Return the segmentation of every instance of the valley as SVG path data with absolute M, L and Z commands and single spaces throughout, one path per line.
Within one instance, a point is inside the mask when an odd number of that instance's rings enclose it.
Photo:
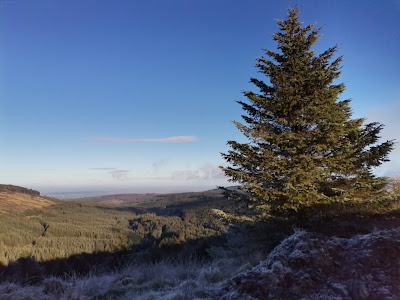
M 373 275 L 368 275 L 372 267 L 360 255 L 358 247 L 371 248 L 374 258 L 368 259 L 374 264 L 387 264 L 389 259 L 385 253 L 396 256 L 400 246 L 397 241 L 400 216 L 397 202 L 392 202 L 390 207 L 360 212 L 359 208 L 354 212 L 341 213 L 325 219 L 311 219 L 300 222 L 293 220 L 264 219 L 254 214 L 245 216 L 241 207 L 225 197 L 222 190 L 217 189 L 212 191 L 171 194 L 122 194 L 98 196 L 67 201 L 45 197 L 24 190 L 1 192 L 0 204 L 0 299 L 69 299 L 75 295 L 77 299 L 259 299 L 258 295 L 268 290 L 272 299 L 295 299 L 296 291 L 306 295 L 318 292 L 328 295 L 345 296 L 354 293 L 373 293 L 383 296 L 399 292 L 391 284 L 399 276 L 396 265 L 375 267 Z M 316 250 L 328 253 L 338 266 L 342 264 L 352 268 L 370 279 L 346 285 L 349 279 L 344 275 L 334 273 L 331 265 L 315 258 Z M 290 284 L 290 288 L 281 291 L 276 284 L 269 286 L 269 279 L 285 286 L 288 280 L 301 282 L 303 274 L 310 274 L 310 283 L 301 286 Z M 369 290 L 365 285 L 378 286 L 378 276 L 387 278 L 386 292 Z M 338 282 L 318 290 L 318 278 L 313 275 L 317 271 L 326 273 L 325 282 Z M 347 260 L 339 259 L 345 253 Z M 294 257 L 300 250 L 302 256 Z M 312 265 L 304 261 L 315 261 Z

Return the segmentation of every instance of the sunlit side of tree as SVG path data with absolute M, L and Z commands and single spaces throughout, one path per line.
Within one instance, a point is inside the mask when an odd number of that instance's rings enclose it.
M 291 214 L 300 215 L 312 207 L 341 202 L 373 201 L 382 188 L 386 179 L 374 176 L 372 172 L 373 168 L 388 160 L 388 155 L 393 148 L 393 140 L 378 144 L 379 134 L 384 125 L 373 122 L 366 125 L 363 118 L 351 119 L 350 100 L 340 100 L 339 96 L 345 90 L 345 84 L 335 82 L 340 74 L 341 56 L 334 58 L 338 46 L 333 47 L 318 55 L 311 49 L 320 36 L 320 29 L 315 29 L 314 24 L 303 26 L 299 19 L 299 9 L 289 8 L 286 21 L 278 20 L 280 31 L 272 35 L 277 44 L 278 51 L 265 50 L 266 56 L 257 57 L 255 65 L 267 80 L 251 78 L 251 82 L 259 89 L 259 93 L 248 91 L 243 92 L 248 101 L 238 101 L 245 113 L 242 117 L 245 123 L 233 122 L 248 140 L 247 144 L 228 140 L 231 150 L 221 154 L 229 165 L 221 168 L 232 181 L 240 183 L 243 190 L 247 192 L 247 200 L 266 214 L 274 215 Z

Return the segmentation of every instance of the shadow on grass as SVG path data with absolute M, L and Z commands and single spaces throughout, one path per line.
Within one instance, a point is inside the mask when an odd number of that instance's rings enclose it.
M 7 266 L 0 266 L 0 282 L 17 282 L 23 284 L 38 284 L 50 276 L 66 278 L 73 276 L 85 276 L 89 274 L 99 274 L 116 271 L 132 263 L 154 263 L 165 260 L 178 263 L 193 260 L 212 260 L 209 249 L 214 248 L 227 249 L 232 247 L 229 243 L 234 239 L 234 248 L 244 244 L 247 250 L 263 248 L 267 252 L 273 249 L 280 241 L 291 233 L 292 229 L 290 224 L 267 222 L 250 223 L 245 222 L 231 227 L 224 233 L 211 237 L 188 240 L 179 244 L 159 245 L 159 243 L 165 236 L 158 239 L 149 235 L 139 244 L 134 246 L 129 250 L 111 253 L 110 252 L 84 253 L 71 256 L 67 258 L 39 262 L 33 257 L 21 258 L 11 263 Z M 263 232 L 268 234 L 260 234 Z
M 367 233 L 377 229 L 400 227 L 400 209 L 391 212 L 382 214 L 349 214 L 322 220 L 305 220 L 301 222 L 289 220 L 267 220 L 256 222 L 245 222 L 229 226 L 228 230 L 220 235 L 186 241 L 179 244 L 165 245 L 159 246 L 160 239 L 149 236 L 139 244 L 134 246 L 129 250 L 111 253 L 107 252 L 101 252 L 89 254 L 85 253 L 70 256 L 69 258 L 38 262 L 33 258 L 21 258 L 7 266 L 0 266 L 0 282 L 8 281 L 26 284 L 37 284 L 50 276 L 54 276 L 67 278 L 71 276 L 85 276 L 89 274 L 97 274 L 116 271 L 132 263 L 153 263 L 165 260 L 180 262 L 187 261 L 191 259 L 206 260 L 213 258 L 209 249 L 220 249 L 234 255 L 251 255 L 252 251 L 263 251 L 266 255 L 286 237 L 293 233 L 293 228 L 299 228 L 323 234 L 328 236 L 349 237 L 354 235 Z

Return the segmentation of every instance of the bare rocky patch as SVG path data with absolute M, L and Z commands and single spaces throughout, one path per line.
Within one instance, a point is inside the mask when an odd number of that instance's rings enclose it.
M 233 279 L 231 289 L 220 298 L 223 299 L 361 299 L 398 299 L 400 295 L 400 287 L 398 283 L 400 279 L 400 228 L 395 228 L 388 230 L 382 230 L 349 238 L 328 237 L 321 234 L 298 231 L 286 239 L 269 254 L 267 259 L 251 270 L 237 275 Z

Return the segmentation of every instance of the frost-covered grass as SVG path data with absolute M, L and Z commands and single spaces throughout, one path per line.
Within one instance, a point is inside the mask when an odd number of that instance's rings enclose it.
M 244 300 L 267 299 L 311 299 L 400 299 L 400 289 L 398 283 L 400 279 L 400 225 L 392 224 L 391 216 L 385 216 L 385 228 L 372 230 L 366 233 L 342 237 L 298 229 L 278 243 L 269 251 L 257 249 L 257 245 L 265 245 L 266 241 L 252 239 L 247 240 L 237 231 L 225 245 L 210 247 L 209 252 L 212 259 L 203 260 L 194 258 L 186 259 L 182 256 L 178 258 L 150 263 L 139 259 L 114 271 L 99 273 L 92 273 L 86 276 L 69 275 L 62 278 L 53 276 L 48 277 L 36 285 L 20 281 L 0 283 L 0 300 L 31 300 L 35 299 L 62 300 L 81 300 L 92 299 L 96 300 L 129 299 L 141 300 L 162 299 L 169 300 L 202 299 Z M 238 241 L 242 241 L 242 247 L 239 247 Z
M 241 256 L 234 258 L 219 258 L 212 261 L 200 261 L 195 259 L 185 262 L 162 261 L 155 263 L 131 264 L 117 271 L 98 275 L 93 274 L 84 277 L 70 276 L 66 278 L 52 277 L 46 278 L 40 285 L 26 285 L 19 283 L 5 282 L 0 284 L 0 300 L 33 300 L 39 299 L 58 300 L 115 299 L 169 299 L 173 300 L 196 299 L 211 299 L 220 291 L 229 284 L 230 278 L 240 272 L 250 269 L 260 262 L 263 257 L 262 253 L 254 253 L 250 256 Z
M 334 299 L 332 295 L 349 299 L 350 295 L 362 296 L 368 293 L 380 297 L 397 293 L 400 300 L 400 290 L 397 283 L 400 279 L 399 265 L 400 211 L 393 211 L 387 214 L 361 215 L 346 215 L 330 220 L 311 220 L 302 226 L 280 220 L 271 220 L 262 222 L 230 224 L 224 235 L 200 247 L 203 244 L 189 244 L 170 248 L 154 246 L 140 250 L 114 264 L 106 264 L 102 268 L 100 255 L 91 266 L 89 275 L 66 275 L 59 277 L 48 275 L 57 273 L 43 273 L 43 278 L 27 272 L 26 265 L 22 263 L 15 266 L 19 272 L 13 277 L 7 273 L 0 273 L 7 281 L 0 282 L 0 300 L 66 299 L 73 300 L 93 299 L 97 300 L 120 299 L 148 300 L 153 299 L 179 300 L 190 299 L 214 299 L 237 300 L 261 298 L 268 292 L 272 299 L 298 299 L 298 295 L 309 295 L 303 299 Z M 352 274 L 357 269 L 361 278 L 356 280 Z M 154 255 L 153 250 L 165 251 L 164 255 Z M 76 264 L 71 264 L 66 266 L 71 272 Z M 109 268 L 118 268 L 108 272 Z M 329 298 L 320 298 L 321 294 Z M 122 266 L 125 261 L 131 262 Z M 52 271 L 55 265 L 51 265 Z
M 400 227 L 390 229 L 376 230 L 366 234 L 359 234 L 346 238 L 332 237 L 302 230 L 298 230 L 279 244 L 261 263 L 251 270 L 241 273 L 232 279 L 234 283 L 226 293 L 219 300 L 268 299 L 274 300 L 283 299 L 293 300 L 298 299 L 310 300 L 319 299 L 341 299 L 345 300 L 358 299 L 400 299 L 399 279 L 400 280 L 399 262 L 400 252 Z

